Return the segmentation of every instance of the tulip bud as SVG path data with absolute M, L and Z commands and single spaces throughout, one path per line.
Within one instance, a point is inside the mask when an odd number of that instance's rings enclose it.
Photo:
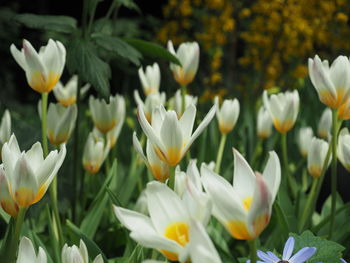
M 319 139 L 315 137 L 313 137 L 311 141 L 307 158 L 307 163 L 308 171 L 310 175 L 316 178 L 320 177 L 322 171 L 323 165 L 325 161 L 329 146 L 327 142 L 321 139 Z M 329 165 L 331 160 L 329 160 L 328 166 Z
M 273 94 L 268 99 L 267 91 L 264 91 L 263 96 L 264 105 L 270 114 L 275 128 L 281 133 L 285 133 L 292 129 L 295 123 L 298 114 L 299 108 L 299 95 L 297 89 L 292 92 L 287 91 L 283 93 Z
M 18 250 L 18 255 L 16 263 L 46 263 L 47 261 L 47 257 L 46 253 L 42 247 L 39 247 L 38 252 L 37 254 L 36 254 L 32 241 L 26 237 L 23 236 L 21 239 Z
M 226 134 L 233 130 L 235 126 L 239 116 L 240 108 L 239 102 L 236 98 L 232 100 L 224 100 L 221 107 L 216 111 L 216 115 L 219 125 L 220 132 L 223 134 Z M 215 103 L 219 104 L 218 103 L 218 97 L 215 98 Z
M 16 48 L 14 44 L 11 45 L 10 50 L 13 56 L 16 61 L 22 68 L 25 71 L 28 84 L 34 90 L 40 93 L 47 93 L 51 91 L 55 86 L 59 80 L 63 71 L 65 63 L 66 57 L 66 50 L 62 43 L 58 41 L 54 41 L 50 39 L 45 47 L 41 47 L 39 53 L 37 53 L 28 40 L 23 40 L 23 47 L 21 51 Z
M 11 133 L 11 119 L 10 112 L 7 110 L 5 110 L 4 114 L 1 121 L 0 128 L 0 147 L 2 147 L 2 145 L 10 139 Z
M 327 139 L 331 129 L 332 125 L 332 113 L 331 109 L 327 108 L 323 111 L 323 112 L 318 125 L 318 130 L 317 132 L 319 137 L 325 139 Z
M 345 168 L 349 171 L 350 171 L 350 136 L 349 132 L 347 128 L 343 128 L 340 132 L 339 134 L 338 141 L 337 153 L 339 161 L 340 161 Z
M 102 164 L 108 155 L 110 147 L 110 145 L 109 141 L 105 142 L 104 138 L 98 136 L 92 132 L 89 135 L 84 148 L 83 159 L 83 165 L 86 171 L 87 171 L 92 174 L 94 174 L 98 172 L 99 171 Z
M 79 249 L 76 245 L 70 246 L 69 245 L 65 244 L 62 250 L 61 256 L 62 260 L 63 263 L 89 263 L 89 257 L 87 248 L 85 244 L 81 239 L 80 242 Z M 94 260 L 93 263 L 102 263 L 104 262 L 102 257 L 100 253 Z
M 300 129 L 298 135 L 298 140 L 297 140 L 300 152 L 303 157 L 307 157 L 310 146 L 313 137 L 313 131 L 311 127 L 304 127 Z
M 57 101 L 62 104 L 62 105 L 67 107 L 68 106 L 76 103 L 77 96 L 78 82 L 78 77 L 77 75 L 73 75 L 68 82 L 67 82 L 65 86 L 59 81 L 56 85 L 53 90 L 53 93 Z M 89 89 L 91 84 L 87 84 L 82 87 L 80 91 L 80 95 L 83 96 Z
M 2 163 L 0 166 L 0 202 L 2 209 L 13 217 L 16 217 L 19 211 L 19 207 L 18 206 L 10 194 L 9 190 L 9 186 L 6 177 L 4 169 Z
M 41 200 L 62 164 L 66 154 L 66 148 L 64 144 L 61 147 L 60 151 L 51 151 L 45 159 L 43 157 L 43 152 L 40 142 L 35 143 L 27 153 L 20 151 L 16 137 L 12 135 L 9 141 L 5 143 L 2 149 L 2 157 L 5 174 L 8 183 L 10 195 L 20 208 L 25 208 Z
M 139 76 L 144 92 L 145 95 L 147 96 L 151 94 L 158 93 L 160 85 L 160 80 L 161 78 L 160 71 L 159 67 L 157 63 L 155 63 L 151 66 L 147 66 L 145 72 L 144 72 L 142 67 L 139 68 L 138 72 Z
M 94 124 L 97 129 L 102 133 L 106 133 L 113 129 L 115 126 L 125 118 L 125 101 L 123 97 L 119 95 L 114 96 L 110 96 L 109 104 L 103 99 L 97 99 L 90 95 L 89 102 L 89 106 Z
M 330 68 L 327 60 L 322 61 L 317 55 L 313 59 L 309 58 L 308 64 L 310 79 L 316 90 L 318 94 L 320 101 L 329 107 L 337 109 L 349 98 L 350 94 L 350 64 L 349 59 L 345 56 L 339 56 L 335 59 Z
M 271 134 L 272 130 L 272 120 L 269 113 L 265 108 L 264 106 L 261 106 L 258 113 L 257 120 L 257 134 L 259 138 L 264 139 L 268 138 Z
M 58 146 L 62 144 L 67 142 L 71 135 L 74 129 L 77 116 L 77 108 L 76 104 L 65 107 L 59 104 L 50 103 L 48 110 L 47 117 L 47 135 L 49 140 L 52 145 Z M 39 107 L 40 111 L 41 114 L 41 107 Z
M 141 105 L 143 108 L 147 119 L 151 124 L 152 117 L 152 113 L 155 108 L 161 105 L 164 105 L 166 100 L 166 96 L 164 92 L 160 93 L 153 93 L 147 96 L 144 102 L 142 100 L 140 97 L 139 93 L 136 89 L 134 92 L 134 98 L 135 100 L 137 105 Z
M 173 73 L 174 79 L 181 85 L 185 86 L 192 82 L 196 73 L 198 69 L 199 59 L 199 46 L 197 42 L 188 42 L 180 44 L 180 45 L 176 53 L 173 44 L 170 39 L 168 42 L 168 49 L 170 53 L 177 57 L 181 64 L 181 66 L 171 63 L 170 68 Z
M 169 100 L 169 107 L 175 111 L 179 119 L 183 114 L 182 103 L 182 99 L 181 92 L 182 91 L 178 90 L 177 91 L 173 97 Z M 197 105 L 198 98 L 194 96 L 187 94 L 185 96 L 185 110 L 188 109 L 186 108 L 192 104 L 195 106 Z

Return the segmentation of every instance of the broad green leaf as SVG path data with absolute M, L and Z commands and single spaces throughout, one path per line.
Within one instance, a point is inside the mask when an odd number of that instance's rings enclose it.
M 106 97 L 109 95 L 109 80 L 111 77 L 111 73 L 110 66 L 105 62 L 99 58 L 96 52 L 96 47 L 90 42 L 81 38 L 77 37 L 71 41 L 67 47 L 67 66 L 71 74 L 78 74 L 83 81 L 91 84 L 93 88 L 102 95 Z
M 75 18 L 67 16 L 44 15 L 28 14 L 21 14 L 14 17 L 15 21 L 20 23 L 27 27 L 37 29 L 50 31 L 54 31 L 64 33 L 71 33 L 77 29 L 77 22 Z
M 96 243 L 85 235 L 78 227 L 71 222 L 72 221 L 67 220 L 66 223 L 66 224 L 68 228 L 78 239 L 82 239 L 87 247 L 88 249 L 90 258 L 94 258 L 99 254 L 101 254 L 105 263 L 109 262 L 108 261 L 105 255 L 102 250 L 98 247 Z
M 108 51 L 113 52 L 122 57 L 130 61 L 136 65 L 137 66 L 141 65 L 140 64 L 140 60 L 142 57 L 141 53 L 132 46 L 127 43 L 121 39 L 117 37 L 110 36 L 101 34 L 93 34 L 92 37 L 98 46 L 99 46 Z
M 299 236 L 293 233 L 292 235 L 295 239 L 294 253 L 305 247 L 316 247 L 317 249 L 315 254 L 308 261 L 308 263 L 316 263 L 320 262 L 327 263 L 331 263 L 340 262 L 341 253 L 345 248 L 337 243 L 332 241 L 327 240 L 316 236 L 310 231 L 305 231 Z
M 138 39 L 132 38 L 123 38 L 124 41 L 135 48 L 143 55 L 154 59 L 158 58 L 165 59 L 171 62 L 176 64 L 181 65 L 180 61 L 166 49 L 163 47 L 157 44 L 150 42 Z
M 280 206 L 278 201 L 275 201 L 273 207 L 273 211 L 276 216 L 278 224 L 277 225 L 279 226 L 281 233 L 285 236 L 283 237 L 288 237 L 288 232 L 289 234 L 290 229 L 286 216 Z

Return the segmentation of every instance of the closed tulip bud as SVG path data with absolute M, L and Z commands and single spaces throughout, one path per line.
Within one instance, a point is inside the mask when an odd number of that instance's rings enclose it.
M 337 155 L 339 160 L 345 168 L 349 171 L 350 171 L 350 136 L 349 132 L 347 128 L 343 128 L 340 132 L 339 134 L 337 151 Z
M 220 132 L 223 134 L 226 134 L 233 130 L 235 126 L 239 116 L 240 108 L 239 102 L 236 98 L 232 100 L 224 100 L 222 104 L 218 109 L 216 113 L 216 115 L 219 125 Z M 218 103 L 218 97 L 215 98 L 215 103 L 219 104 Z
M 9 186 L 6 177 L 4 169 L 2 163 L 0 166 L 0 203 L 3 210 L 7 213 L 13 217 L 16 217 L 19 211 L 19 207 L 18 206 L 10 194 L 9 190 Z
M 317 55 L 313 59 L 309 58 L 308 63 L 309 73 L 311 81 L 315 88 L 318 94 L 320 101 L 329 107 L 337 109 L 349 98 L 350 94 L 350 64 L 349 59 L 345 56 L 339 56 L 335 59 L 330 67 L 327 60 L 322 61 Z
M 65 107 L 59 104 L 50 103 L 48 108 L 47 119 L 47 135 L 49 140 L 52 145 L 57 146 L 67 142 L 71 135 L 74 129 L 77 116 L 77 108 L 76 104 Z M 41 107 L 38 108 L 41 109 Z
M 157 63 L 155 63 L 151 66 L 147 66 L 145 72 L 144 72 L 142 67 L 139 68 L 138 72 L 139 76 L 143 89 L 145 95 L 147 96 L 151 94 L 158 93 L 160 85 L 160 80 L 161 78 L 160 71 L 159 67 Z
M 311 141 L 307 158 L 307 163 L 308 171 L 310 175 L 316 178 L 320 177 L 322 171 L 323 165 L 325 161 L 329 145 L 326 141 L 313 137 Z M 329 165 L 331 160 L 330 159 L 328 164 Z
M 254 173 L 247 162 L 239 152 L 234 149 L 234 180 L 232 186 L 221 176 L 215 173 L 204 165 L 201 168 L 201 179 L 207 194 L 210 196 L 213 203 L 213 214 L 218 220 L 234 238 L 241 240 L 253 240 L 257 238 L 269 223 L 272 211 L 272 206 L 279 188 L 281 179 L 281 169 L 279 159 L 275 151 L 270 153 L 263 175 L 259 173 Z
M 97 99 L 90 95 L 89 102 L 89 106 L 94 124 L 97 129 L 102 133 L 106 133 L 113 129 L 115 126 L 125 118 L 125 101 L 123 97 L 119 95 L 114 96 L 110 96 L 109 103 L 108 103 L 103 99 Z
M 257 120 L 257 134 L 259 138 L 264 139 L 268 138 L 271 134 L 272 130 L 272 121 L 271 117 L 269 113 L 265 108 L 264 106 L 261 106 L 258 113 Z
M 69 247 L 66 243 L 62 249 L 61 257 L 62 259 L 62 263 L 88 263 L 90 262 L 87 248 L 85 244 L 81 239 L 80 242 L 79 249 L 76 245 L 70 246 Z M 101 254 L 100 254 L 98 255 L 97 255 L 93 262 L 94 263 L 102 263 L 104 262 Z
M 323 111 L 320 120 L 318 124 L 318 128 L 317 132 L 319 137 L 325 139 L 327 139 L 331 129 L 332 125 L 332 113 L 331 109 L 327 108 Z
M 338 118 L 342 120 L 349 120 L 350 118 L 350 99 L 347 99 L 345 103 L 344 103 L 339 107 L 338 114 Z
M 67 107 L 68 106 L 76 103 L 77 96 L 78 82 L 78 77 L 77 75 L 73 75 L 68 82 L 67 82 L 65 86 L 59 81 L 56 85 L 53 90 L 53 93 L 57 101 L 62 104 L 62 105 Z M 80 91 L 80 95 L 83 96 L 89 89 L 91 84 L 87 84 L 82 87 Z
M 155 108 L 161 105 L 164 105 L 166 101 L 166 96 L 164 92 L 160 93 L 153 93 L 147 96 L 144 102 L 142 100 L 137 90 L 135 90 L 134 93 L 134 98 L 136 102 L 137 105 L 141 105 L 143 108 L 147 119 L 151 124 L 152 117 L 152 113 Z
M 202 132 L 210 122 L 214 116 L 216 111 L 216 104 L 212 107 L 201 123 L 193 133 L 192 133 L 196 112 L 196 108 L 192 103 L 186 110 L 179 120 L 174 110 L 166 111 L 162 105 L 153 111 L 151 124 L 147 121 L 142 107 L 138 106 L 138 117 L 141 127 L 154 148 L 154 150 L 160 159 L 172 167 L 179 163 L 194 141 Z
M 89 135 L 84 148 L 83 157 L 83 165 L 86 171 L 90 172 L 88 173 L 94 174 L 98 172 L 99 171 L 101 166 L 108 155 L 110 148 L 109 141 L 105 142 L 104 138 L 102 137 L 97 136 L 97 134 L 93 134 L 93 132 L 92 131 Z
M 5 110 L 4 114 L 1 121 L 0 128 L 0 150 L 2 146 L 2 145 L 10 139 L 11 133 L 11 119 L 10 112 L 7 110 Z
M 181 92 L 182 91 L 178 90 L 177 91 L 173 97 L 169 100 L 169 107 L 175 111 L 179 119 L 182 115 L 183 114 L 182 105 L 182 99 Z M 195 107 L 197 104 L 198 98 L 194 96 L 187 94 L 185 96 L 185 109 L 191 105 L 193 104 Z
M 142 149 L 142 148 L 141 144 L 138 139 L 135 132 L 134 131 L 133 138 L 133 144 L 136 150 L 140 155 L 144 162 L 151 172 L 155 179 L 156 179 L 162 182 L 166 182 L 164 181 L 169 178 L 170 170 L 169 171 L 169 166 L 163 161 L 159 158 L 149 140 L 147 140 L 146 150 L 147 158 Z
M 185 86 L 192 82 L 198 69 L 199 61 L 199 46 L 197 42 L 188 42 L 180 44 L 180 45 L 176 53 L 173 44 L 171 40 L 169 40 L 167 45 L 170 53 L 177 57 L 181 64 L 181 66 L 171 63 L 170 68 L 173 73 L 174 79 L 181 85 Z
M 268 99 L 267 91 L 264 91 L 263 96 L 264 105 L 270 114 L 274 125 L 277 131 L 281 133 L 285 133 L 292 129 L 295 123 L 299 110 L 299 95 L 297 89 L 292 92 L 287 91 L 283 93 L 273 94 Z
M 38 142 L 33 145 L 29 151 L 25 152 L 21 152 L 18 145 L 16 137 L 12 135 L 9 142 L 5 143 L 2 149 L 2 157 L 5 174 L 8 183 L 10 195 L 20 208 L 25 208 L 41 200 L 62 164 L 66 154 L 66 148 L 64 144 L 61 147 L 60 151 L 51 151 L 45 159 L 43 157 L 43 151 L 40 143 Z
M 16 61 L 22 68 L 25 71 L 28 84 L 34 90 L 40 93 L 47 93 L 51 91 L 55 86 L 59 80 L 63 71 L 65 63 L 66 57 L 66 50 L 62 43 L 58 41 L 54 41 L 50 39 L 47 45 L 40 48 L 39 54 L 37 53 L 28 40 L 23 40 L 23 47 L 21 51 L 16 48 L 14 44 L 11 45 L 10 50 L 13 56 Z
M 298 142 L 299 150 L 300 152 L 303 157 L 307 157 L 310 147 L 313 136 L 314 137 L 312 128 L 310 127 L 302 127 L 304 128 L 300 128 L 298 135 L 297 144 Z
M 35 249 L 31 240 L 26 237 L 22 237 L 19 246 L 18 251 L 18 255 L 16 263 L 46 263 L 47 261 L 47 256 L 43 248 L 39 246 L 38 252 L 36 255 Z

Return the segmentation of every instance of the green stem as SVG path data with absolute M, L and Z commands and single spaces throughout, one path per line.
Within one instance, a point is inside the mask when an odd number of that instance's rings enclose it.
M 215 169 L 215 173 L 219 174 L 220 172 L 221 165 L 222 159 L 223 154 L 227 137 L 227 134 L 222 134 L 221 137 L 220 143 L 217 155 Z
M 331 239 L 332 235 L 335 217 L 336 207 L 336 201 L 337 179 L 337 139 L 338 131 L 337 122 L 338 110 L 333 108 L 332 113 L 332 165 L 331 186 L 331 214 L 329 232 L 329 239 Z
M 42 93 L 42 99 L 41 103 L 42 109 L 41 108 L 42 122 L 42 141 L 44 156 L 45 158 L 48 154 L 48 150 L 47 133 L 47 111 L 48 97 L 48 93 Z
M 250 163 L 251 163 L 253 167 L 255 167 L 255 163 L 257 159 L 260 155 L 262 151 L 262 147 L 263 139 L 259 137 L 257 142 L 256 145 L 255 150 L 254 152 Z
M 170 171 L 169 182 L 169 186 L 173 191 L 175 188 L 175 170 L 176 166 L 169 166 Z
M 319 178 L 313 178 L 311 189 L 302 214 L 301 219 L 299 222 L 299 232 L 302 232 L 307 221 L 309 217 L 310 211 L 313 211 L 312 204 L 313 206 L 313 201 L 315 200 L 317 192 L 317 186 L 319 182 Z
M 87 29 L 86 37 L 88 37 L 91 32 L 92 26 L 95 16 L 97 5 L 99 1 L 95 1 L 94 5 L 91 12 L 89 19 L 89 21 Z
M 49 191 L 50 189 L 50 196 L 52 205 L 52 209 L 54 217 L 54 222 L 57 232 L 58 236 L 56 237 L 58 241 L 59 247 L 62 247 L 64 242 L 64 239 L 62 230 L 61 221 L 59 215 L 58 205 L 57 198 L 57 177 L 55 177 L 52 182 Z
M 252 263 L 256 263 L 257 261 L 257 250 L 256 239 L 249 241 L 248 242 L 250 249 L 250 262 Z
M 292 195 L 293 199 L 297 198 L 296 197 L 297 186 L 295 181 L 292 177 L 289 170 L 289 164 L 287 152 L 287 133 L 283 133 L 282 135 L 281 133 L 282 154 L 284 170 L 284 172 L 286 176 L 291 195 Z
M 182 115 L 185 112 L 186 108 L 186 99 L 187 89 L 186 85 L 182 85 L 181 88 L 182 101 L 182 105 L 181 109 Z
M 105 17 L 107 19 L 109 19 L 113 13 L 113 11 L 114 11 L 117 6 L 118 8 L 118 4 L 119 2 L 115 0 L 111 3 L 111 4 L 109 8 Z
M 28 209 L 24 208 L 20 208 L 19 212 L 16 218 L 15 218 L 13 235 L 11 235 L 10 244 L 8 248 L 5 252 L 4 258 L 2 258 L 3 262 L 15 263 L 15 260 L 18 248 L 20 236 L 21 231 L 25 216 L 26 210 Z

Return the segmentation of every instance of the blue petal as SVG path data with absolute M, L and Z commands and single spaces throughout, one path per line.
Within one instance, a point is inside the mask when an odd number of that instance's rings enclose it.
M 316 248 L 314 247 L 305 247 L 300 250 L 291 258 L 290 258 L 289 262 L 292 263 L 303 263 L 314 255 L 316 251 Z
M 294 247 L 294 245 L 295 241 L 293 237 L 289 237 L 285 244 L 283 252 L 283 257 L 282 255 L 283 260 L 289 260 L 292 254 Z

